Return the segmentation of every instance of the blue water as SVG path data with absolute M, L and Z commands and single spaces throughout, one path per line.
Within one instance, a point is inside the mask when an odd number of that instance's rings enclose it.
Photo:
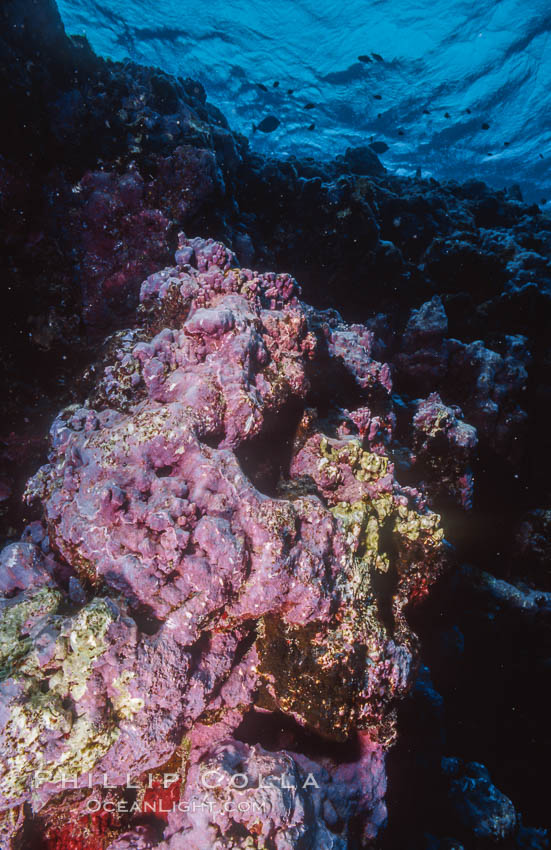
M 128 58 L 202 81 L 210 100 L 222 109 L 233 128 L 251 137 L 251 146 L 260 151 L 325 157 L 373 139 L 386 142 L 390 149 L 381 157 L 385 165 L 399 174 L 413 174 L 420 166 L 423 174 L 443 178 L 481 177 L 498 188 L 519 182 L 527 199 L 551 198 L 551 0 L 484 0 L 336 0 L 104 0 L 58 0 L 68 33 L 86 34 L 97 53 L 116 59 Z M 272 134 L 252 133 L 252 125 L 273 114 L 282 122 Z M 359 55 L 371 55 L 372 62 L 358 62 Z M 305 103 L 315 103 L 314 109 L 304 110 Z

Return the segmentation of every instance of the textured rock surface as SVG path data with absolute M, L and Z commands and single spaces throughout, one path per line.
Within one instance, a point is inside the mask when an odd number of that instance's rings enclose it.
M 460 833 L 471 835 L 476 839 L 497 842 L 512 835 L 516 825 L 516 813 L 512 802 L 492 784 L 489 773 L 483 765 L 475 763 L 463 765 L 456 759 L 444 759 L 443 764 L 443 773 L 448 778 L 450 785 L 448 793 L 450 805 L 459 824 Z
M 549 361 L 545 339 L 551 313 L 549 252 L 551 223 L 537 206 L 524 204 L 517 191 L 493 191 L 476 180 L 461 185 L 381 173 L 374 157 L 367 175 L 365 148 L 327 162 L 291 158 L 286 162 L 250 154 L 245 138 L 231 132 L 222 114 L 208 102 L 201 84 L 130 63 L 114 63 L 95 57 L 83 37 L 66 37 L 54 4 L 45 0 L 5 0 L 1 52 L 8 60 L 2 74 L 2 111 L 11 130 L 0 140 L 0 213 L 6 308 L 13 318 L 5 330 L 0 368 L 7 416 L 0 435 L 1 495 L 12 494 L 0 502 L 0 518 L 12 537 L 21 522 L 19 498 L 23 483 L 45 456 L 44 432 L 55 411 L 70 399 L 76 373 L 97 356 L 94 346 L 106 330 L 131 324 L 141 278 L 170 261 L 179 229 L 225 239 L 245 265 L 287 270 L 301 280 L 307 302 L 337 309 L 354 323 L 384 311 L 393 340 L 385 362 L 390 361 L 409 312 L 437 299 L 447 314 L 449 339 L 477 343 L 458 360 L 447 394 L 434 382 L 412 392 L 416 399 L 438 390 L 445 404 L 459 404 L 467 417 L 466 398 L 454 395 L 467 370 L 473 375 L 463 396 L 476 393 L 479 420 L 486 420 L 503 452 L 518 447 L 526 422 L 516 407 L 530 413 L 519 398 L 511 406 L 512 423 L 491 421 L 493 406 L 506 407 L 483 383 L 494 378 L 503 388 L 511 386 L 510 366 L 528 361 L 518 345 L 507 353 L 502 340 L 524 334 L 537 378 L 531 389 L 534 404 L 548 405 Z M 448 373 L 449 351 L 426 354 L 438 373 Z M 548 448 L 547 431 L 532 422 L 535 438 Z
M 416 464 L 418 463 L 424 468 L 431 483 L 430 489 L 437 494 L 442 491 L 451 496 L 465 509 L 471 509 L 474 489 L 473 475 L 470 466 L 470 459 L 478 442 L 477 429 L 461 420 L 462 412 L 460 408 L 445 406 L 437 393 L 432 393 L 429 397 L 417 403 L 417 410 L 413 418 L 414 437 L 413 448 Z
M 421 490 L 400 486 L 394 475 L 390 368 L 371 357 L 372 333 L 301 304 L 297 283 L 287 275 L 261 274 L 237 267 L 234 255 L 220 243 L 181 237 L 175 266 L 145 280 L 141 293 L 146 329 L 138 340 L 117 334 L 112 364 L 104 366 L 104 405 L 67 408 L 51 426 L 49 462 L 28 483 L 27 499 L 41 501 L 48 537 L 36 526 L 26 535 L 38 541 L 14 544 L 2 555 L 7 565 L 2 642 L 4 648 L 2 805 L 7 809 L 28 800 L 38 813 L 67 773 L 83 788 L 91 771 L 107 775 L 115 787 L 169 762 L 185 739 L 186 789 L 192 794 L 201 771 L 236 767 L 249 776 L 293 774 L 298 791 L 281 790 L 258 834 L 255 817 L 168 816 L 167 847 L 202 847 L 216 835 L 225 842 L 236 823 L 242 837 L 257 835 L 279 847 L 351 847 L 355 829 L 359 841 L 375 836 L 385 817 L 385 749 L 395 736 L 392 702 L 409 690 L 416 667 L 417 644 L 404 616 L 405 605 L 423 596 L 444 565 L 443 533 Z M 280 746 L 268 752 L 257 742 L 232 738 L 257 706 L 256 721 L 286 716 L 301 735 L 317 735 L 333 747 L 328 757 Z M 342 375 L 343 389 L 328 393 L 327 370 Z M 297 786 L 312 774 L 315 793 Z M 346 412 L 338 403 L 339 391 L 348 404 Z M 176 321 L 157 331 L 169 316 Z

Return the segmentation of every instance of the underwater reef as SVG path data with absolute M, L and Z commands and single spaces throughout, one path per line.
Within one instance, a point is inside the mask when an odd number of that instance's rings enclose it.
M 0 555 L 0 847 L 10 850 L 134 850 L 427 848 L 548 848 L 546 772 L 550 754 L 546 694 L 551 666 L 550 504 L 551 222 L 536 205 L 525 204 L 518 188 L 496 191 L 475 180 L 444 183 L 389 174 L 369 146 L 350 149 L 330 162 L 256 155 L 208 101 L 201 84 L 128 62 L 114 63 L 95 56 L 83 38 L 66 36 L 53 0 L 8 0 L 0 12 L 1 102 L 10 129 L 0 141 L 0 216 L 6 311 L 0 374 L 5 410 L 0 437 L 0 517 L 4 547 Z
M 266 155 L 276 150 L 323 160 L 368 141 L 392 171 L 412 175 L 419 167 L 427 177 L 462 180 L 475 175 L 497 188 L 517 180 L 531 201 L 550 203 L 549 115 L 550 10 L 546 0 L 535 0 L 529 5 L 517 0 L 473 4 L 467 0 L 424 0 L 412 7 L 410 0 L 349 0 L 344 9 L 334 0 L 311 4 L 302 0 L 255 0 L 254 4 L 193 0 L 161 0 L 147 5 L 139 0 L 57 0 L 68 33 L 85 33 L 96 53 L 120 60 L 128 57 L 143 65 L 158 65 L 175 76 L 188 67 L 207 90 L 209 98 L 229 119 L 233 128 L 250 137 L 252 148 Z
M 65 409 L 51 426 L 49 462 L 29 481 L 25 498 L 42 502 L 44 523 L 30 525 L 25 543 L 13 543 L 3 554 L 7 568 L 3 747 L 0 787 L 3 807 L 47 802 L 68 772 L 85 784 L 91 769 L 119 784 L 168 763 L 179 749 L 189 797 L 197 793 L 197 772 L 228 770 L 233 762 L 248 778 L 275 771 L 313 778 L 317 792 L 312 799 L 275 798 L 264 823 L 258 816 L 169 816 L 164 847 L 234 846 L 248 835 L 264 846 L 346 846 L 354 822 L 358 837 L 374 837 L 385 816 L 384 748 L 395 738 L 394 701 L 411 686 L 417 663 L 417 643 L 403 612 L 410 600 L 422 598 L 445 563 L 443 532 L 422 491 L 397 484 L 390 454 L 394 426 L 389 368 L 371 357 L 372 333 L 302 304 L 293 278 L 238 269 L 236 258 L 220 242 L 181 239 L 175 266 L 149 276 L 140 289 L 146 324 L 137 342 L 130 330 L 102 367 L 96 409 L 91 400 Z M 257 740 L 281 715 L 292 721 L 285 746 L 264 748 Z M 326 395 L 330 372 L 353 411 L 340 409 L 336 394 Z M 313 737 L 307 753 L 292 747 L 306 733 Z M 66 594 L 58 587 L 70 567 Z M 250 735 L 246 728 L 256 722 L 264 729 Z

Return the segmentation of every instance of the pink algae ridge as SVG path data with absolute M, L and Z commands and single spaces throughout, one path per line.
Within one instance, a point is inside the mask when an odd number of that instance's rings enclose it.
M 27 802 L 38 815 L 59 798 L 61 777 L 71 775 L 81 814 L 91 798 L 104 799 L 101 777 L 106 774 L 115 799 L 130 776 L 140 785 L 148 773 L 168 771 L 177 777 L 179 805 L 145 823 L 130 812 L 108 847 L 201 850 L 205 848 L 354 848 L 372 840 L 385 821 L 385 754 L 395 737 L 394 703 L 408 691 L 417 670 L 417 641 L 406 620 L 406 605 L 423 597 L 446 563 L 445 543 L 438 516 L 430 509 L 430 484 L 401 486 L 395 477 L 396 427 L 390 366 L 376 360 L 377 338 L 365 325 L 347 325 L 335 311 L 318 311 L 301 302 L 299 287 L 291 276 L 238 269 L 236 257 L 220 243 L 181 236 L 175 266 L 149 276 L 141 286 L 140 327 L 113 336 L 89 400 L 62 411 L 52 426 L 49 462 L 28 482 L 27 499 L 40 501 L 44 517 L 2 553 L 2 596 L 10 640 L 1 644 L 0 719 L 3 757 L 0 766 L 0 803 L 16 829 L 18 807 Z M 434 433 L 444 433 L 451 457 L 447 472 L 460 503 L 469 502 L 468 455 L 476 444 L 476 431 L 434 395 L 420 403 L 414 423 L 417 455 L 429 452 Z

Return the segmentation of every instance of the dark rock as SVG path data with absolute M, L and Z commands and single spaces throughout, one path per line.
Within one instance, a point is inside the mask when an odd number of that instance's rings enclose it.
M 385 169 L 375 152 L 370 146 L 362 146 L 354 148 L 348 148 L 343 156 L 345 162 L 353 173 L 363 176 L 375 176 L 385 174 Z

